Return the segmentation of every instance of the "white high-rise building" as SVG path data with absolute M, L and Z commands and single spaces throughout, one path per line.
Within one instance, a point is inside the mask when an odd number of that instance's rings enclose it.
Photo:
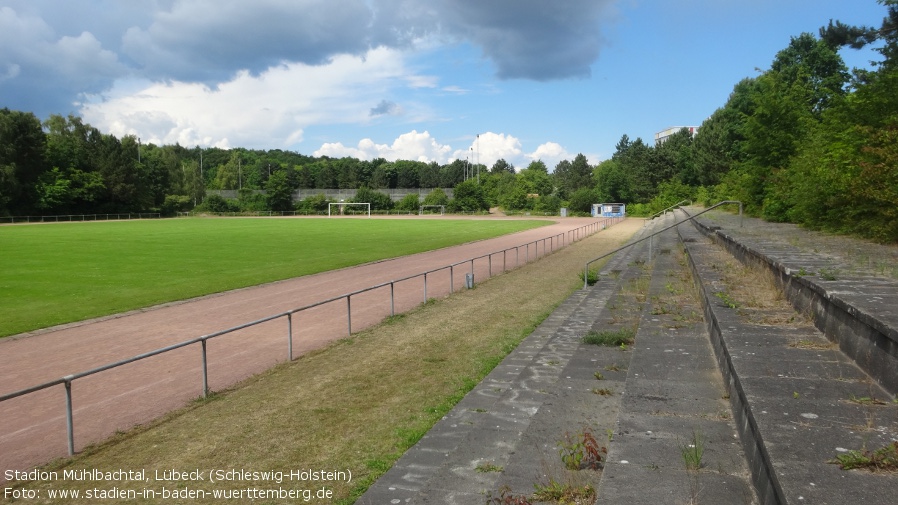
M 674 126 L 676 127 L 671 127 L 664 130 L 655 134 L 655 147 L 663 143 L 672 135 L 678 132 L 682 129 L 685 128 L 689 130 L 690 134 L 694 137 L 699 129 L 699 126 Z

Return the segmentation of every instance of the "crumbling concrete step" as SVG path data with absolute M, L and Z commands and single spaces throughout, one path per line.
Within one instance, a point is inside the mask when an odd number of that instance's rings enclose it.
M 671 230 L 654 239 L 657 246 L 649 293 L 649 301 L 643 311 L 635 341 L 620 408 L 620 414 L 599 490 L 599 503 L 625 503 L 631 505 L 652 505 L 672 503 L 752 504 L 757 502 L 726 396 L 726 388 L 716 363 L 696 297 L 691 294 L 691 278 L 678 277 L 678 245 L 675 230 Z M 683 452 L 696 454 L 697 449 L 702 455 L 693 461 L 701 467 L 689 468 Z M 673 223 L 672 215 L 656 226 L 660 228 Z
M 560 461 L 556 445 L 566 432 L 572 433 L 589 426 L 602 435 L 616 420 L 618 398 L 599 395 L 592 392 L 597 381 L 594 375 L 599 362 L 608 361 L 606 354 L 620 351 L 582 346 L 580 339 L 606 311 L 607 303 L 630 274 L 623 272 L 619 275 L 602 276 L 595 286 L 572 295 L 468 394 L 358 500 L 358 504 L 424 503 L 463 504 L 485 503 L 489 495 L 498 496 L 503 485 L 519 496 L 532 494 L 535 484 L 547 484 L 550 478 L 565 482 L 568 477 Z M 607 383 L 613 387 L 615 382 L 611 376 Z
M 816 326 L 830 340 L 837 343 L 842 351 L 876 381 L 893 395 L 898 394 L 898 281 L 890 278 L 877 277 L 850 264 L 849 258 L 809 250 L 806 244 L 803 249 L 790 242 L 803 243 L 808 232 L 788 226 L 773 224 L 746 217 L 744 227 L 735 227 L 720 213 L 714 218 L 728 225 L 724 227 L 703 216 L 696 219 L 696 224 L 703 233 L 712 237 L 743 263 L 762 265 L 776 275 L 788 298 L 797 311 L 811 313 Z M 758 229 L 767 231 L 760 238 Z
M 681 225 L 679 232 L 685 243 L 692 268 L 700 282 L 704 310 L 718 363 L 725 378 L 729 397 L 760 501 L 764 504 L 843 504 L 847 503 L 894 504 L 898 485 L 895 476 L 884 476 L 857 470 L 844 471 L 829 461 L 849 450 L 876 449 L 898 439 L 898 405 L 892 403 L 889 393 L 837 349 L 826 349 L 827 339 L 814 328 L 793 328 L 747 323 L 738 308 L 724 302 L 725 297 L 715 294 L 726 290 L 715 244 L 691 226 Z M 880 403 L 864 402 L 863 398 L 885 400 Z

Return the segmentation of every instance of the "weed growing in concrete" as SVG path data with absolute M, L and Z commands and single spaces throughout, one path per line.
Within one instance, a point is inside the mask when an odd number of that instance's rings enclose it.
M 598 269 L 590 269 L 586 274 L 586 284 L 590 286 L 595 285 L 598 281 L 599 277 L 599 273 Z M 584 272 L 580 272 L 579 275 L 580 280 L 583 281 L 584 279 Z
M 505 485 L 499 489 L 499 496 L 495 497 L 490 493 L 487 498 L 487 505 L 532 505 L 528 498 L 522 495 L 513 494 L 509 486 Z
M 589 427 L 585 427 L 582 431 L 576 434 L 565 433 L 563 440 L 558 443 L 559 451 L 562 461 L 566 467 L 571 470 L 590 469 L 597 470 L 602 468 L 607 450 L 605 446 L 600 446 Z
M 821 268 L 819 271 L 820 278 L 824 280 L 831 281 L 837 280 L 837 276 L 839 272 L 837 269 L 831 268 Z
M 593 504 L 596 498 L 596 491 L 591 485 L 579 486 L 574 486 L 570 484 L 562 484 L 551 478 L 547 485 L 534 484 L 535 490 L 532 498 L 539 501 L 552 501 L 557 503 L 572 504 L 576 505 L 581 504 Z
M 615 363 L 610 364 L 612 365 L 606 365 L 605 368 L 606 371 L 621 371 L 622 369 L 620 366 Z
M 598 371 L 597 370 L 594 374 L 594 377 L 598 380 L 604 380 L 604 377 L 602 373 Z
M 702 468 L 703 464 L 702 461 L 704 449 L 704 441 L 699 432 L 693 432 L 692 442 L 681 445 L 681 453 L 687 470 L 692 471 L 697 471 Z
M 704 441 L 699 433 L 694 431 L 691 442 L 681 445 L 681 454 L 685 465 L 688 481 L 690 499 L 686 502 L 690 505 L 697 505 L 701 487 L 699 482 L 700 474 L 700 470 L 703 466 Z
M 737 309 L 740 305 L 729 295 L 725 291 L 720 291 L 713 294 L 717 297 L 723 302 L 725 306 L 731 309 Z
M 864 405 L 886 405 L 886 402 L 875 398 L 876 397 L 857 397 L 852 394 L 849 400 L 853 403 Z
M 504 467 L 496 465 L 487 461 L 485 461 L 480 463 L 475 467 L 475 471 L 480 473 L 499 472 L 504 472 Z
M 599 332 L 594 330 L 589 332 L 582 337 L 581 341 L 586 344 L 609 346 L 615 346 L 632 344 L 634 340 L 634 331 L 631 329 L 622 329 L 614 331 L 607 330 Z
M 835 344 L 831 342 L 818 342 L 813 340 L 807 339 L 801 339 L 788 345 L 789 347 L 802 349 L 813 350 L 826 350 L 834 348 Z
M 894 472 L 898 471 L 898 440 L 872 452 L 865 449 L 857 451 L 852 450 L 844 454 L 837 455 L 834 459 L 828 461 L 829 463 L 838 464 L 843 470 L 858 469 L 866 469 L 873 472 Z

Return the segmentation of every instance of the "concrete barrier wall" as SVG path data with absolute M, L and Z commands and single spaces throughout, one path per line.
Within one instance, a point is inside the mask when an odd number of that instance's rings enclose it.
M 293 201 L 299 201 L 319 194 L 323 194 L 329 199 L 333 201 L 349 200 L 354 197 L 357 191 L 356 189 L 314 189 L 302 188 L 293 192 Z M 412 188 L 387 188 L 385 189 L 375 189 L 375 191 L 390 195 L 392 201 L 399 201 L 409 194 L 418 194 L 421 200 L 422 200 L 434 190 L 434 188 L 420 188 L 416 189 Z M 216 194 L 225 198 L 234 199 L 238 197 L 238 190 L 207 190 L 206 194 Z M 448 198 L 453 198 L 454 192 L 453 188 L 441 188 Z M 265 194 L 265 190 L 252 190 L 256 194 Z
M 712 301 L 714 296 L 709 287 L 721 282 L 722 276 L 719 271 L 701 264 L 697 259 L 708 253 L 709 244 L 699 244 L 695 237 L 699 232 L 688 225 L 678 226 L 678 230 L 702 304 L 703 312 L 718 365 L 728 389 L 729 399 L 742 446 L 751 472 L 752 483 L 762 505 L 780 505 L 786 502 L 784 493 L 775 473 L 758 424 L 751 411 L 748 396 L 736 371 L 721 328 L 732 328 L 740 325 L 733 312 L 716 310 Z
M 759 265 L 771 271 L 787 298 L 797 311 L 811 316 L 816 327 L 831 341 L 839 345 L 840 350 L 889 392 L 894 395 L 898 394 L 898 299 L 898 283 L 887 279 L 873 278 L 842 278 L 829 280 L 816 276 L 801 275 L 803 265 L 789 265 L 780 259 L 771 257 L 740 242 L 717 227 L 697 218 L 696 225 L 702 232 L 723 246 L 742 263 Z

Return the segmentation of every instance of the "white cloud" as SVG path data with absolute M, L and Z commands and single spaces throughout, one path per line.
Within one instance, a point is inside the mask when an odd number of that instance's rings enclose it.
M 110 92 L 89 97 L 80 111 L 83 118 L 95 127 L 118 136 L 133 134 L 155 143 L 165 144 L 179 142 L 183 145 L 208 145 L 270 148 L 274 147 L 289 148 L 302 139 L 302 130 L 310 125 L 331 124 L 364 124 L 370 120 L 371 104 L 376 103 L 398 82 L 403 82 L 410 72 L 405 67 L 402 53 L 380 47 L 369 52 L 363 57 L 337 56 L 327 65 L 286 64 L 271 68 L 256 77 L 243 70 L 231 80 L 213 88 L 202 84 L 177 82 L 118 81 Z
M 311 153 L 315 156 L 328 156 L 333 158 L 350 157 L 367 160 L 382 158 L 392 161 L 399 160 L 413 160 L 445 164 L 457 159 L 483 164 L 489 169 L 497 160 L 502 159 L 512 164 L 519 171 L 527 167 L 531 161 L 542 160 L 550 171 L 562 160 L 573 160 L 575 156 L 558 143 L 552 142 L 545 142 L 529 153 L 523 151 L 520 140 L 510 134 L 489 132 L 480 135 L 474 139 L 466 149 L 452 149 L 449 145 L 441 143 L 427 131 L 420 133 L 413 130 L 399 136 L 390 144 L 379 144 L 368 138 L 361 139 L 355 147 L 345 145 L 341 142 L 325 143 L 317 150 Z M 590 164 L 598 163 L 590 158 Z
M 564 147 L 557 143 L 553 142 L 547 142 L 538 146 L 534 152 L 527 154 L 527 156 L 531 161 L 542 160 L 546 165 L 550 173 L 558 163 L 563 160 L 573 160 L 575 155 L 570 154 Z
M 440 79 L 436 76 L 426 75 L 414 75 L 405 77 L 409 87 L 413 89 L 428 88 L 436 88 Z
M 489 168 L 499 159 L 504 159 L 518 167 L 522 156 L 521 142 L 516 138 L 510 135 L 487 132 L 475 137 L 468 149 L 455 151 L 453 159 L 468 159 L 473 163 L 482 164 Z
M 451 86 L 446 86 L 442 88 L 441 87 L 442 91 L 453 94 L 463 95 L 469 93 L 469 90 L 455 85 L 449 85 Z
M 419 133 L 415 130 L 401 135 L 390 145 L 384 144 L 377 144 L 371 139 L 362 139 L 355 148 L 345 146 L 341 143 L 326 143 L 312 154 L 316 156 L 347 157 L 370 160 L 376 158 L 383 158 L 389 161 L 402 160 L 411 160 L 427 162 L 436 161 L 441 164 L 447 162 L 451 147 L 439 143 L 426 131 Z

